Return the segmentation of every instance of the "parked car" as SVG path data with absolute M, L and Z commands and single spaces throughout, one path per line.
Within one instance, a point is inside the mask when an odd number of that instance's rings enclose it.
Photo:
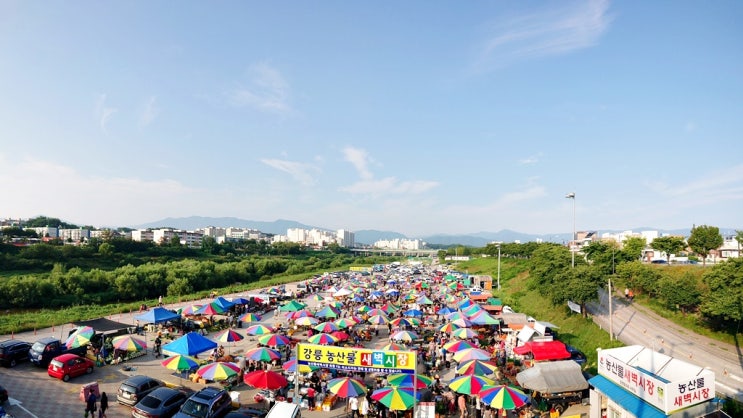
M 234 411 L 228 413 L 224 418 L 265 418 L 268 412 L 268 411 L 264 409 L 246 408 L 241 408 L 241 409 Z
M 117 394 L 117 399 L 118 403 L 129 406 L 135 406 L 137 403 L 154 390 L 165 386 L 163 382 L 157 379 L 143 375 L 136 375 L 127 379 L 120 384 Z
M 135 418 L 170 418 L 179 410 L 182 405 L 188 398 L 187 394 L 178 390 L 166 387 L 158 387 L 148 394 L 137 403 L 132 410 L 132 416 Z
M 571 355 L 571 360 L 573 360 L 577 363 L 582 366 L 586 363 L 587 359 L 584 353 L 581 352 L 581 351 L 574 347 L 569 345 L 566 345 L 566 349 Z
M 230 396 L 226 390 L 212 387 L 207 387 L 197 392 L 188 398 L 174 418 L 209 418 L 222 417 L 232 409 L 232 401 Z
M 86 358 L 70 353 L 57 356 L 50 361 L 47 371 L 49 376 L 60 379 L 66 382 L 71 378 L 86 374 L 91 374 L 94 369 L 94 362 Z
M 2 404 L 4 403 L 8 400 L 9 396 L 8 391 L 2 386 L 0 386 L 0 404 Z
M 28 342 L 16 340 L 7 340 L 0 343 L 0 363 L 6 367 L 14 367 L 19 362 L 29 360 L 28 352 L 32 345 Z
M 68 348 L 63 341 L 52 337 L 46 337 L 40 339 L 32 345 L 28 352 L 28 357 L 31 362 L 38 366 L 46 367 L 51 360 L 56 357 L 63 354 L 70 354 L 82 356 L 85 356 L 87 352 L 87 344 L 78 347 Z

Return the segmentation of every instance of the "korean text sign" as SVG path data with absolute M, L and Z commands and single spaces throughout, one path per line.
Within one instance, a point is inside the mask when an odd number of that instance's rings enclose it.
M 301 365 L 330 368 L 352 371 L 367 372 L 401 373 L 414 374 L 416 369 L 416 353 L 412 351 L 395 351 L 331 346 L 299 343 L 297 347 L 297 361 Z

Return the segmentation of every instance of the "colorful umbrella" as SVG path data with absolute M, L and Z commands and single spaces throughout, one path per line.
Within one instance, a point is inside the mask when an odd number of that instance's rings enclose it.
M 249 327 L 246 329 L 246 333 L 250 335 L 262 335 L 269 334 L 273 332 L 273 329 L 270 328 L 264 325 L 257 324 L 259 325 L 254 325 Z
M 413 320 L 412 319 L 414 318 L 410 318 L 400 317 L 389 322 L 394 326 L 396 327 L 411 326 L 415 326 L 415 324 Z
M 405 312 L 404 310 L 403 315 L 410 317 L 418 317 L 423 316 L 423 312 L 417 309 L 411 309 L 406 311 Z
M 294 373 L 298 364 L 296 357 L 292 357 L 287 361 L 282 364 L 282 369 L 288 372 Z M 314 370 L 318 369 L 318 367 L 312 366 L 303 365 L 299 365 L 299 373 L 308 373 Z
M 467 339 L 474 338 L 478 336 L 478 332 L 473 330 L 469 328 L 461 328 L 456 330 L 452 331 L 451 335 L 454 337 L 462 339 Z
M 223 314 L 226 310 L 224 307 L 215 302 L 211 302 L 199 308 L 194 314 L 211 315 L 219 315 Z
M 121 335 L 113 338 L 112 343 L 113 347 L 118 350 L 124 351 L 137 352 L 146 349 L 147 345 L 145 341 L 137 338 L 131 335 Z
M 302 309 L 300 310 L 286 313 L 287 318 L 292 319 L 296 319 L 304 317 L 313 317 L 314 315 L 313 313 L 306 309 Z
M 313 295 L 309 297 L 310 300 L 318 302 L 323 301 L 324 299 L 323 297 L 317 294 L 313 294 Z
M 456 374 L 461 375 L 472 375 L 472 374 L 481 376 L 493 374 L 498 368 L 497 364 L 491 361 L 483 360 L 468 360 L 460 364 L 459 364 L 456 370 Z
M 371 396 L 371 398 L 381 403 L 391 410 L 406 410 L 411 408 L 415 403 L 415 398 L 414 396 L 415 392 L 413 388 L 397 387 L 391 386 L 389 387 L 384 387 L 374 391 Z
M 433 383 L 433 378 L 423 375 L 416 375 L 400 373 L 395 374 L 389 374 L 387 377 L 387 382 L 389 386 L 407 387 L 411 388 L 415 386 L 418 389 L 423 389 L 429 386 Z
M 234 363 L 228 362 L 213 362 L 200 367 L 196 372 L 198 375 L 207 380 L 218 381 L 222 381 L 237 375 L 240 371 L 239 366 Z
M 286 378 L 280 374 L 272 371 L 258 370 L 244 375 L 243 379 L 246 384 L 253 387 L 261 389 L 278 389 L 287 386 L 288 382 Z
M 341 329 L 348 328 L 352 327 L 358 323 L 353 319 L 351 318 L 342 318 L 335 321 L 334 322 L 337 327 Z
M 317 334 L 312 336 L 308 338 L 308 341 L 313 344 L 319 344 L 326 345 L 333 344 L 339 340 L 335 337 L 326 333 Z
M 469 319 L 472 324 L 483 325 L 496 325 L 500 324 L 500 321 L 489 314 L 485 310 L 481 310 L 483 311 L 478 312 L 469 318 Z
M 203 305 L 197 304 L 195 305 L 189 305 L 181 309 L 181 310 L 180 314 L 186 316 L 191 315 L 195 315 L 196 313 Z
M 472 322 L 469 320 L 463 317 L 451 320 L 451 323 L 461 328 L 465 328 L 470 327 L 472 326 Z
M 325 318 L 337 318 L 339 315 L 337 311 L 333 308 L 329 306 L 326 306 L 326 307 L 322 309 L 315 314 L 316 317 Z
M 278 351 L 265 347 L 259 347 L 248 350 L 245 355 L 246 357 L 252 360 L 270 362 L 270 361 L 279 359 L 282 357 Z
M 291 344 L 291 339 L 286 336 L 278 334 L 273 334 L 269 334 L 263 335 L 258 338 L 259 343 L 267 346 L 274 347 L 282 346 Z
M 368 321 L 370 324 L 379 325 L 384 325 L 390 322 L 386 315 L 376 315 L 369 317 Z
M 456 351 L 453 355 L 454 360 L 461 363 L 467 360 L 491 360 L 491 353 L 481 349 L 475 348 L 468 348 L 462 350 Z
M 330 333 L 339 330 L 338 326 L 333 322 L 323 322 L 313 326 L 314 330 L 325 333 Z
M 335 331 L 331 333 L 332 336 L 336 338 L 340 341 L 345 341 L 349 339 L 350 337 L 351 336 L 347 333 L 339 330 L 340 331 Z
M 492 380 L 481 376 L 471 375 L 465 375 L 456 378 L 451 381 L 448 386 L 456 392 L 471 395 L 477 395 L 484 386 L 489 385 L 493 385 L 496 383 Z
M 292 300 L 283 305 L 279 308 L 279 311 L 284 312 L 292 312 L 297 311 L 303 309 L 306 305 L 302 303 L 295 300 Z
M 483 402 L 490 405 L 491 407 L 501 409 L 515 409 L 523 406 L 527 403 L 528 397 L 525 393 L 515 387 L 504 385 L 499 385 L 497 386 L 486 386 L 482 388 L 478 395 Z
M 315 325 L 319 323 L 319 319 L 312 317 L 300 317 L 295 320 L 295 324 L 301 326 L 311 326 Z
M 364 383 L 356 379 L 348 377 L 343 377 L 332 379 L 327 383 L 327 390 L 343 398 L 353 397 L 366 394 L 366 389 Z
M 95 331 L 92 327 L 88 326 L 78 327 L 72 334 L 70 334 L 65 343 L 68 349 L 75 348 L 88 344 L 90 340 L 95 333 Z
M 438 331 L 439 330 L 441 332 L 445 332 L 450 333 L 456 330 L 460 329 L 461 328 L 457 325 L 450 322 L 449 322 L 439 327 Z
M 390 337 L 390 340 L 397 341 L 404 341 L 411 342 L 419 338 L 418 334 L 414 332 L 410 331 L 399 331 L 395 333 Z
M 239 321 L 246 322 L 259 322 L 263 319 L 260 315 L 253 313 L 249 312 L 244 314 L 239 317 L 238 318 Z
M 177 355 L 170 357 L 161 362 L 162 365 L 171 370 L 181 371 L 185 370 L 189 370 L 199 365 L 196 359 L 189 356 L 181 355 Z
M 380 348 L 381 350 L 392 351 L 404 351 L 408 350 L 408 348 L 402 345 L 392 342 L 390 343 L 385 345 Z
M 235 342 L 244 339 L 242 335 L 231 329 L 225 329 L 225 330 L 217 332 L 213 338 L 215 341 L 224 342 L 222 343 L 231 342 Z

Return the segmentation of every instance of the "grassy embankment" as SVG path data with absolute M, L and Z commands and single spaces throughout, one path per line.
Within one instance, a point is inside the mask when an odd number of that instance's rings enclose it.
M 0 335 L 8 335 L 12 333 L 40 329 L 62 324 L 66 324 L 80 320 L 85 320 L 124 313 L 137 312 L 143 303 L 149 306 L 154 306 L 158 303 L 156 299 L 133 302 L 102 305 L 80 305 L 62 309 L 54 310 L 47 309 L 35 311 L 4 313 L 0 314 Z M 305 280 L 315 274 L 321 274 L 326 270 L 292 275 L 281 275 L 249 283 L 231 286 L 213 290 L 219 294 L 233 294 L 277 285 Z M 165 304 L 186 304 L 191 301 L 207 298 L 211 291 L 202 291 L 196 293 L 175 297 L 167 296 L 162 299 Z M 340 270 L 347 269 L 350 265 L 339 268 Z M 359 265 L 357 262 L 352 265 Z
M 597 374 L 597 348 L 610 348 L 622 346 L 621 341 L 610 341 L 608 333 L 594 324 L 590 318 L 584 318 L 580 315 L 570 312 L 567 307 L 553 307 L 547 296 L 536 290 L 527 290 L 526 283 L 528 276 L 528 260 L 523 260 L 501 258 L 501 291 L 493 290 L 494 296 L 499 297 L 505 305 L 509 305 L 517 312 L 524 313 L 535 318 L 540 321 L 547 321 L 559 326 L 557 335 L 560 341 L 573 346 L 585 353 L 587 357 L 586 370 L 590 373 Z M 458 264 L 457 269 L 462 270 L 467 269 L 470 274 L 486 274 L 492 276 L 495 284 L 497 273 L 497 259 L 489 258 L 481 258 Z

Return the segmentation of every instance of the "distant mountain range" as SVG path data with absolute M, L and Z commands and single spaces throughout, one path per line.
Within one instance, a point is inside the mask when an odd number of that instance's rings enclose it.
M 476 247 L 482 247 L 492 242 L 527 242 L 541 240 L 545 242 L 565 243 L 571 239 L 572 233 L 550 234 L 529 234 L 505 229 L 497 232 L 481 232 L 455 235 L 439 234 L 423 237 L 408 237 L 400 232 L 376 230 L 366 230 L 352 231 L 355 235 L 356 244 L 372 244 L 377 241 L 396 239 L 420 239 L 431 245 L 460 245 Z M 162 220 L 131 227 L 140 229 L 169 227 L 186 230 L 193 230 L 209 226 L 220 227 L 231 227 L 255 229 L 265 233 L 280 235 L 285 235 L 288 229 L 293 228 L 329 230 L 328 228 L 308 225 L 295 221 L 279 219 L 271 222 L 247 220 L 233 217 L 208 217 L 193 216 L 180 218 L 166 218 Z M 639 231 L 657 230 L 664 234 L 682 235 L 688 237 L 691 229 L 661 230 L 649 227 L 632 228 L 632 231 Z M 734 230 L 719 228 L 723 235 L 735 234 Z M 599 233 L 616 233 L 622 231 L 616 230 L 600 230 Z

